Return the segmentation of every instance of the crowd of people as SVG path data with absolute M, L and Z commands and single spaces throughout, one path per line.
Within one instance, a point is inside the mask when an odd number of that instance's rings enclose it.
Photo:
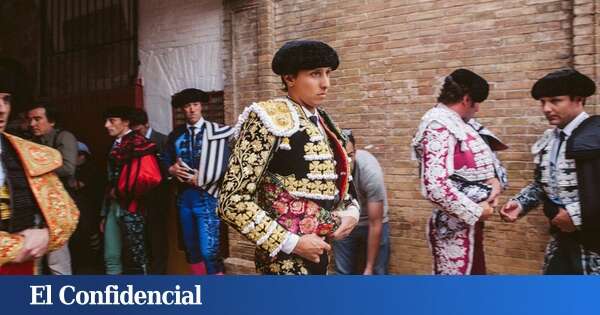
M 39 101 L 33 103 L 8 127 L 11 106 L 16 90 L 10 73 L 0 73 L 0 274 L 167 274 L 168 248 L 181 240 L 190 272 L 196 275 L 220 275 L 226 272 L 220 252 L 220 230 L 225 222 L 254 244 L 256 270 L 263 274 L 327 274 L 333 268 L 336 274 L 388 275 L 390 252 L 388 204 L 383 171 L 375 156 L 360 146 L 350 129 L 340 129 L 322 106 L 331 85 L 330 74 L 341 64 L 337 52 L 325 42 L 298 39 L 284 44 L 272 58 L 272 71 L 280 77 L 285 97 L 258 101 L 245 108 L 234 127 L 205 120 L 201 111 L 208 101 L 208 94 L 197 88 L 184 89 L 171 96 L 171 106 L 182 111 L 186 122 L 164 135 L 152 129 L 146 111 L 123 106 L 109 107 L 104 114 L 106 133 L 114 139 L 107 153 L 78 141 L 77 136 L 60 127 L 60 114 L 51 103 Z M 498 207 L 501 218 L 510 224 L 542 203 L 550 224 L 551 235 L 543 268 L 544 274 L 600 274 L 600 199 L 595 194 L 599 180 L 597 163 L 600 155 L 600 119 L 584 112 L 585 100 L 596 92 L 596 82 L 571 68 L 553 71 L 536 82 L 530 91 L 551 126 L 531 148 L 536 167 L 534 181 L 500 207 L 498 200 L 508 184 L 507 173 L 496 153 L 509 147 L 474 117 L 489 95 L 490 85 L 483 77 L 468 69 L 458 69 L 446 75 L 435 105 L 424 114 L 411 142 L 414 159 L 418 161 L 422 195 L 435 205 L 427 230 L 435 274 L 485 274 L 484 225 Z M 178 236 L 168 235 L 166 226 L 171 191 L 176 191 Z M 106 172 L 98 172 L 91 160 L 99 154 L 107 154 Z

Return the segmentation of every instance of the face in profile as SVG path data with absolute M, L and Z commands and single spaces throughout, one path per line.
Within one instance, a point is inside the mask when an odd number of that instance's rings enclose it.
M 327 96 L 328 90 L 330 86 L 330 78 L 331 68 L 327 67 L 322 67 L 309 70 L 300 70 L 295 76 L 289 75 L 284 76 L 288 89 L 288 94 L 295 100 L 305 105 L 312 107 L 317 107 L 324 101 Z
M 111 137 L 116 137 L 123 136 L 129 129 L 129 121 L 116 117 L 108 117 L 105 121 L 105 125 L 104 125 L 108 133 Z

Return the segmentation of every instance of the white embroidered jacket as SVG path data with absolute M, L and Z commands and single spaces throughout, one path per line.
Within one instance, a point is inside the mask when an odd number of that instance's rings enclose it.
M 420 164 L 422 195 L 438 205 L 444 210 L 470 225 L 476 224 L 483 210 L 478 204 L 471 200 L 452 183 L 450 176 L 457 175 L 470 182 L 483 182 L 496 176 L 493 154 L 490 148 L 476 131 L 461 119 L 458 114 L 442 104 L 438 104 L 424 115 L 412 142 L 414 157 L 418 159 Z
M 565 158 L 566 144 L 566 140 L 561 146 L 556 159 L 555 174 L 555 179 L 552 178 L 551 169 L 551 159 L 552 149 L 558 139 L 555 135 L 555 129 L 547 129 L 540 139 L 533 145 L 531 151 L 534 156 L 534 161 L 536 165 L 536 176 L 535 181 L 523 189 L 513 198 L 521 204 L 523 211 L 520 215 L 524 215 L 543 201 L 544 195 L 552 200 L 560 200 L 576 226 L 581 225 L 581 217 L 579 199 L 579 195 L 576 168 L 574 160 Z

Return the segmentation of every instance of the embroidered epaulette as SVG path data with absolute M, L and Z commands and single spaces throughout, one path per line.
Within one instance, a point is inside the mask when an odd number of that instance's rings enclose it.
M 285 99 L 274 99 L 262 102 L 254 103 L 247 107 L 239 117 L 235 129 L 235 135 L 237 136 L 242 125 L 248 119 L 250 112 L 254 112 L 259 118 L 263 124 L 271 134 L 280 137 L 289 137 L 299 130 L 299 117 L 294 105 L 289 101 Z
M 553 136 L 553 130 L 555 129 L 547 129 L 541 137 L 532 145 L 531 152 L 534 156 L 540 153 L 548 144 L 552 138 Z
M 30 177 L 36 177 L 48 173 L 62 166 L 62 157 L 59 151 L 49 147 L 31 142 L 16 136 L 4 133 L 4 135 L 14 147 L 22 162 L 24 169 Z
M 419 126 L 412 142 L 413 147 L 419 146 L 425 132 L 429 128 L 445 127 L 457 140 L 462 141 L 467 140 L 467 132 L 463 129 L 464 124 L 456 114 L 454 114 L 448 109 L 440 107 L 434 107 L 427 112 L 422 118 Z

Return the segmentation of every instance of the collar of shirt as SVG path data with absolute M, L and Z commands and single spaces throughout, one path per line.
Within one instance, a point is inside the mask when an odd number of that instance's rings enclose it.
M 577 116 L 562 129 L 562 130 L 558 128 L 555 129 L 555 135 L 557 135 L 558 136 L 561 131 L 565 133 L 565 140 L 569 138 L 572 133 L 583 121 L 589 117 L 590 116 L 586 112 L 582 112 Z
M 199 118 L 201 119 L 193 125 L 187 124 L 186 122 L 186 128 L 189 130 L 190 127 L 195 127 L 194 132 L 196 135 L 199 131 L 200 133 L 201 128 L 203 125 L 205 121 L 203 118 Z
M 150 127 L 149 127 L 145 135 L 146 138 L 149 139 L 150 139 L 153 129 Z
M 309 120 L 311 116 L 316 116 L 317 118 L 317 126 L 321 134 L 325 136 L 326 134 L 321 121 L 321 118 L 316 108 L 314 109 L 314 113 L 310 111 L 310 110 L 303 106 L 300 106 Z
M 131 128 L 130 130 L 126 132 L 123 136 L 119 137 L 116 139 L 115 140 L 114 144 L 117 145 L 121 143 L 122 139 L 122 137 L 132 132 Z
M 307 117 L 316 116 L 319 118 L 319 124 L 320 122 L 320 117 L 318 111 L 319 110 L 314 109 L 314 113 L 310 111 L 310 110 L 303 106 L 301 106 L 301 107 L 306 115 Z

